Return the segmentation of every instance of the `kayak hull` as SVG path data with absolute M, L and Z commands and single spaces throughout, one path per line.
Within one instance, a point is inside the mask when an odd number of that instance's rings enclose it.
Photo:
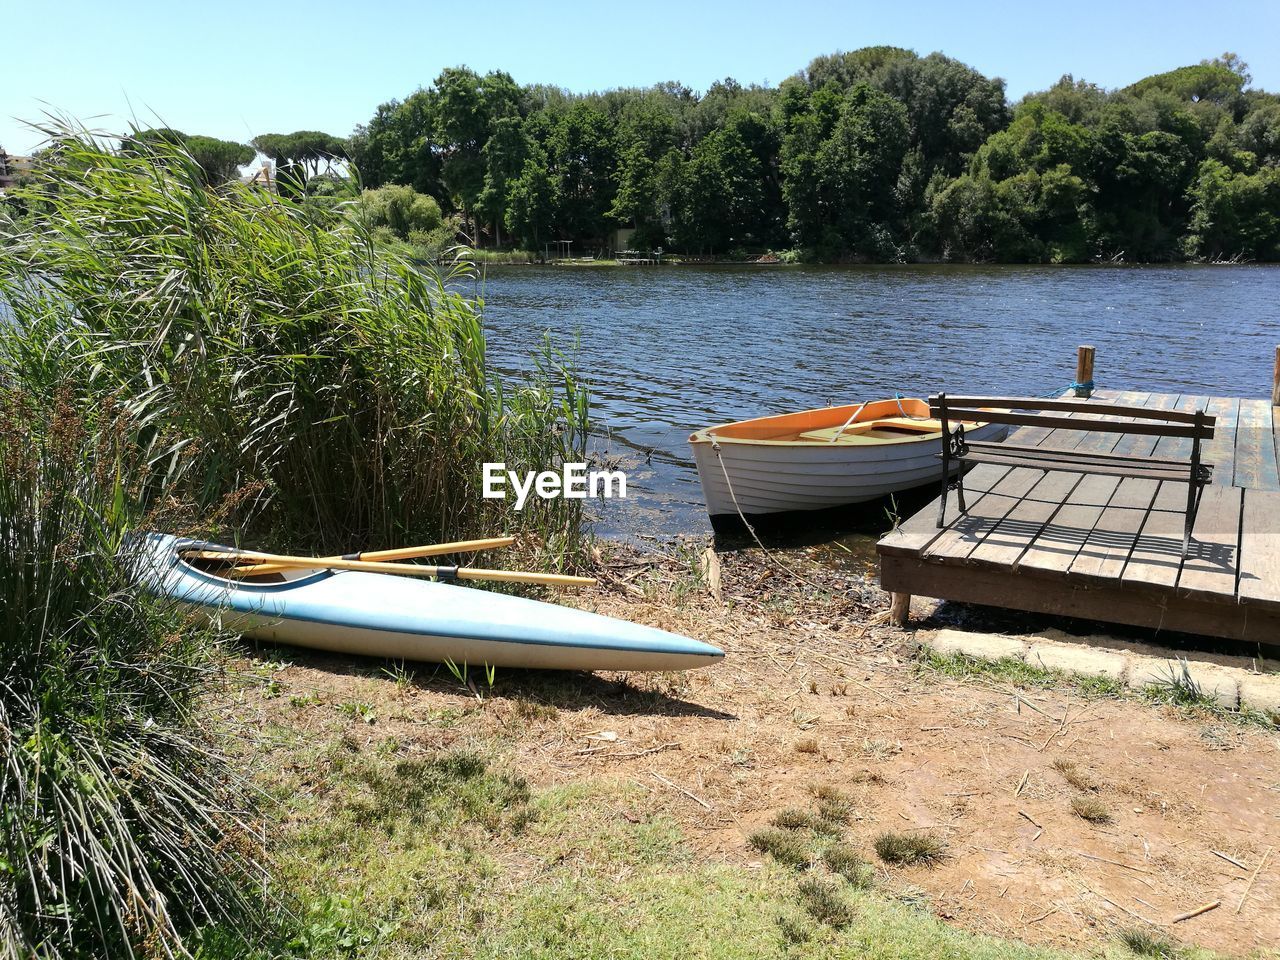
M 682 670 L 716 663 L 724 656 L 720 649 L 685 636 L 558 605 L 437 582 L 387 574 L 316 570 L 285 582 L 259 583 L 228 580 L 202 571 L 181 559 L 181 551 L 212 545 L 152 533 L 147 539 L 138 576 L 150 591 L 168 597 L 221 628 L 265 641 L 335 652 L 397 659 L 539 669 L 637 671 Z

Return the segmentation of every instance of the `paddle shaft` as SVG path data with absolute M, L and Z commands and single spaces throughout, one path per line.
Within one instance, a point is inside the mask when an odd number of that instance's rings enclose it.
M 516 541 L 511 535 L 493 538 L 382 550 L 327 557 L 323 560 L 392 561 L 458 553 L 474 552 L 510 546 Z M 276 563 L 263 563 L 241 568 L 235 571 L 236 576 L 262 575 L 292 568 Z
M 564 586 L 585 586 L 595 584 L 595 579 L 564 575 L 531 572 L 403 564 L 388 562 L 376 562 L 335 558 L 313 558 L 271 554 L 252 551 L 198 551 L 202 558 L 234 561 L 240 559 L 256 560 L 291 569 L 327 569 L 410 575 L 414 576 L 455 578 L 467 580 L 488 580 Z

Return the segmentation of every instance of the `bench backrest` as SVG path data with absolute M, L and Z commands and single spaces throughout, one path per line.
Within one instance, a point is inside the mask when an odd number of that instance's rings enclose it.
M 938 394 L 929 398 L 930 414 L 935 419 L 970 421 L 1073 430 L 1096 431 L 1197 439 L 1201 441 L 1212 439 L 1217 419 L 1201 411 L 1192 412 L 1156 409 L 1091 401 L 1034 398 L 953 396 Z M 1066 416 L 1060 414 L 1089 414 L 1093 416 Z M 1127 418 L 1123 420 L 1107 419 L 1111 417 Z

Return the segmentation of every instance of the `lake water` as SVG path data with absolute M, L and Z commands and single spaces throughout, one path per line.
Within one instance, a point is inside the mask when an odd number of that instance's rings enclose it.
M 1057 267 L 912 265 L 851 267 L 489 267 L 482 285 L 491 356 L 504 369 L 524 366 L 547 332 L 561 345 L 576 346 L 577 365 L 592 394 L 600 452 L 621 457 L 630 482 L 628 502 L 604 509 L 603 533 L 697 533 L 709 530 L 686 439 L 692 430 L 715 423 L 817 406 L 904 394 L 923 397 L 932 392 L 1042 394 L 1063 390 L 1074 378 L 1075 346 L 1090 342 L 1099 350 L 1095 378 L 1099 387 L 1241 396 L 1269 396 L 1275 347 L 1280 341 L 1280 266 Z

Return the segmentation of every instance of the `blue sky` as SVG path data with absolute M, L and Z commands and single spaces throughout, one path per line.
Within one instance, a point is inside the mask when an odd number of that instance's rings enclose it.
M 965 0 L 864 3 L 799 0 L 579 2 L 410 2 L 406 0 L 309 1 L 259 0 L 245 4 L 189 3 L 182 0 L 0 0 L 0 144 L 15 154 L 30 150 L 40 138 L 13 118 L 37 118 L 46 107 L 66 112 L 104 130 L 121 130 L 130 116 L 200 133 L 244 141 L 259 133 L 314 128 L 345 136 L 382 102 L 429 84 L 443 66 L 465 63 L 476 70 L 505 69 L 520 83 L 547 82 L 578 91 L 678 80 L 698 90 L 727 75 L 746 82 L 779 82 L 820 53 L 888 43 L 925 53 L 938 50 L 1006 80 L 1012 98 L 1049 85 L 1065 72 L 1110 87 L 1232 50 L 1250 63 L 1255 86 L 1280 91 L 1280 3 L 1275 0 L 1129 2 L 1081 0 L 1068 4 L 1004 3 Z

